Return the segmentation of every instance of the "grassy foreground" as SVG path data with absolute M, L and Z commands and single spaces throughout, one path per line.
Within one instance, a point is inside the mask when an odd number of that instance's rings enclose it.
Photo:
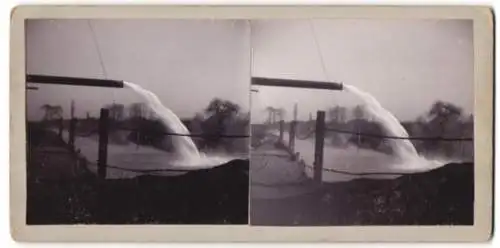
M 258 225 L 294 226 L 355 225 L 473 225 L 474 195 L 474 164 L 463 164 L 449 164 L 443 167 L 424 173 L 403 176 L 396 179 L 387 180 L 359 179 L 351 181 L 327 184 L 318 191 L 296 197 L 281 199 L 251 199 L 251 224 Z
M 27 219 L 27 224 L 35 225 L 40 224 L 246 224 L 248 220 L 248 160 L 235 160 L 216 168 L 191 172 L 181 176 L 174 177 L 142 176 L 131 179 L 100 180 L 83 168 L 78 167 L 74 157 L 63 149 L 64 145 L 55 133 L 32 127 L 28 131 L 28 142 Z

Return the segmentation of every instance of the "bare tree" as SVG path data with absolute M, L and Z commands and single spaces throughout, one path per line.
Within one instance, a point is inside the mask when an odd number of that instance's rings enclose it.
M 139 117 L 140 118 L 145 116 L 145 107 L 143 103 L 134 103 L 129 106 L 129 114 L 131 118 L 135 118 Z
M 110 118 L 111 118 L 118 121 L 123 120 L 125 112 L 125 108 L 123 104 L 118 104 L 114 103 L 107 106 L 106 107 L 108 110 L 109 108 L 109 114 Z
M 363 106 L 359 105 L 357 105 L 353 110 L 353 115 L 355 119 L 363 119 L 365 116 L 365 110 Z
M 62 118 L 62 115 L 63 111 L 62 107 L 58 105 L 53 105 L 45 104 L 41 106 L 41 109 L 45 111 L 43 118 L 44 121 L 48 121 L 53 120 L 57 118 Z

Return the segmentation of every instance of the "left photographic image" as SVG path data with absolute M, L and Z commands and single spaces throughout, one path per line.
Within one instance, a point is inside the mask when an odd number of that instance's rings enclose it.
M 78 224 L 248 224 L 250 106 L 249 92 L 251 77 L 250 26 L 247 20 L 105 19 L 31 19 L 26 21 L 26 64 L 27 200 L 26 225 Z

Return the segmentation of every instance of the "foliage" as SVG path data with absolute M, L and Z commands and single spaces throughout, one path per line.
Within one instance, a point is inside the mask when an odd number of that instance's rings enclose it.
M 236 104 L 229 101 L 218 98 L 214 98 L 205 109 L 204 114 L 205 118 L 202 118 L 202 115 L 198 115 L 198 125 L 204 135 L 202 139 L 198 141 L 199 146 L 203 148 L 215 148 L 221 146 L 225 146 L 227 150 L 231 148 L 228 144 L 234 143 L 231 139 L 220 137 L 221 135 L 228 134 L 240 135 L 246 133 L 246 127 L 247 129 L 249 115 L 244 115 L 243 118 L 240 114 L 240 107 Z
M 463 110 L 459 107 L 447 102 L 437 101 L 431 107 L 426 116 L 427 121 L 422 126 L 423 132 L 432 137 L 455 138 L 469 138 L 473 136 L 473 123 L 472 114 L 468 117 L 463 116 Z M 450 157 L 454 156 L 457 151 L 463 149 L 463 143 L 459 142 L 454 142 L 435 140 L 428 140 L 430 141 L 421 142 L 419 148 L 427 152 L 439 153 L 446 156 Z M 468 154 L 469 159 L 474 154 Z
M 141 117 L 135 117 L 129 120 L 134 124 L 134 129 L 130 133 L 128 137 L 129 141 L 141 145 L 147 145 L 155 147 L 160 149 L 167 150 L 171 148 L 165 145 L 166 140 L 168 140 L 167 136 L 163 135 L 167 132 L 167 129 L 161 121 L 156 119 L 148 119 Z
M 119 121 L 123 120 L 125 116 L 125 106 L 122 104 L 118 104 L 115 103 L 105 106 L 109 111 L 109 117 L 114 120 Z
M 146 105 L 143 103 L 134 103 L 130 105 L 129 105 L 128 109 L 129 115 L 130 118 L 139 117 L 146 117 Z
M 339 106 L 335 106 L 335 107 L 328 109 L 327 114 L 328 118 L 331 123 L 344 123 L 346 122 L 347 108 Z
M 240 107 L 236 104 L 226 100 L 214 98 L 207 106 L 202 113 L 196 114 L 193 118 L 182 120 L 183 124 L 189 129 L 192 134 L 202 134 L 202 137 L 197 137 L 193 138 L 199 148 L 213 148 L 222 147 L 229 151 L 243 147 L 247 149 L 246 145 L 240 145 L 236 139 L 221 138 L 220 135 L 226 135 L 230 134 L 239 135 L 246 134 L 249 120 L 249 113 L 240 113 Z M 135 103 L 128 106 L 129 112 L 129 117 L 120 122 L 122 126 L 125 126 L 133 130 L 128 137 L 129 141 L 142 145 L 147 145 L 166 150 L 171 150 L 171 136 L 165 135 L 166 132 L 172 132 L 161 121 L 148 114 L 144 104 L 139 103 Z
M 411 137 L 450 138 L 473 138 L 473 115 L 464 116 L 461 108 L 450 103 L 441 101 L 436 101 L 430 108 L 424 116 L 420 116 L 416 120 L 402 123 L 403 126 L 408 132 Z M 411 140 L 418 152 L 433 156 L 431 155 L 466 158 L 469 160 L 473 159 L 473 142 L 469 141 L 444 141 L 437 139 L 430 139 L 428 140 Z M 378 135 L 386 135 L 379 124 L 366 119 L 366 114 L 364 108 L 358 105 L 352 110 L 354 119 L 345 123 L 339 122 L 339 108 L 335 107 L 329 109 L 328 114 L 330 118 L 329 126 L 343 130 L 349 130 L 355 132 Z M 360 136 L 353 134 L 348 137 L 349 142 L 361 147 L 369 148 L 381 151 L 386 149 L 382 138 Z M 329 134 L 333 139 L 333 143 L 338 143 L 340 134 Z
M 382 135 L 384 134 L 381 124 L 363 119 L 355 119 L 348 122 L 346 125 L 352 129 L 349 129 L 355 133 L 365 134 Z M 357 145 L 357 146 L 365 148 L 378 149 L 383 142 L 381 138 L 353 134 L 349 139 L 349 142 Z
M 353 110 L 353 115 L 354 119 L 363 119 L 367 116 L 364 115 L 366 115 L 364 107 L 360 105 L 357 105 Z

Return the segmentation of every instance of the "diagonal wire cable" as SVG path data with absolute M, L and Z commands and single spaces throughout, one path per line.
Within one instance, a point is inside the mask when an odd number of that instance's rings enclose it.
M 320 60 L 322 67 L 323 73 L 327 80 L 327 82 L 330 82 L 330 78 L 327 70 L 325 61 L 323 56 L 321 50 L 318 39 L 317 40 L 317 35 L 313 22 L 313 20 L 309 19 L 309 22 L 311 30 L 312 31 L 315 44 Z
M 91 32 L 92 38 L 97 51 L 100 64 L 105 78 L 108 78 L 107 72 L 103 59 L 102 55 L 97 39 L 95 31 L 92 25 L 91 20 L 87 20 L 88 25 Z

